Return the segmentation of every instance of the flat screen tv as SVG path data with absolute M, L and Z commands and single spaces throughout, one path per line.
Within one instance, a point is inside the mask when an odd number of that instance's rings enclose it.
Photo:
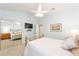
M 27 23 L 25 23 L 25 28 L 28 29 L 32 29 L 33 28 L 33 24 Z

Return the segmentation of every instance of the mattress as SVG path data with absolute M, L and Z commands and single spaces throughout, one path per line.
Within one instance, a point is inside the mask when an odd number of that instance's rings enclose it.
M 61 49 L 61 44 L 63 40 L 55 39 L 48 38 L 44 37 L 44 38 L 37 39 L 33 41 L 29 42 L 25 49 L 24 55 L 27 56 L 73 56 L 73 55 L 70 51 L 66 50 L 65 51 L 62 47 Z

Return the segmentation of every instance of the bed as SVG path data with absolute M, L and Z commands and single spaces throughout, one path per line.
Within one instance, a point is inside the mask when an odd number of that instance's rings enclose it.
M 63 40 L 56 39 L 46 38 L 48 37 L 44 37 L 30 42 L 29 42 L 25 49 L 24 56 L 73 56 L 73 55 L 70 51 L 66 50 L 64 50 L 61 46 L 61 44 Z
M 12 34 L 11 39 L 13 40 L 22 39 L 22 33 L 20 32 L 15 32 L 13 33 Z

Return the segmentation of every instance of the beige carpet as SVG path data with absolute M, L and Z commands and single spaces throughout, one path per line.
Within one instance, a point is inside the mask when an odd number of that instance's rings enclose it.
M 23 45 L 21 40 L 12 41 L 8 40 L 3 40 L 2 42 L 1 40 L 1 45 L 0 56 L 23 56 L 25 47 L 24 43 Z M 75 50 L 72 51 L 72 52 L 74 56 L 79 56 L 79 49 Z
M 1 40 L 1 48 L 2 50 L 10 47 L 16 46 L 22 44 L 22 40 L 18 40 L 12 41 L 9 39 L 5 40 Z
M 24 47 L 25 49 L 24 43 L 23 45 L 21 40 L 12 41 L 6 40 L 5 39 L 2 43 L 1 41 L 1 45 L 0 56 L 22 56 L 24 52 Z

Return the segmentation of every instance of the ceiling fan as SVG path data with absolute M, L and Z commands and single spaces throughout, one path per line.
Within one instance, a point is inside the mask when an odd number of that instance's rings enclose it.
M 45 13 L 47 13 L 47 11 L 42 10 L 42 5 L 40 4 L 38 4 L 38 10 L 36 11 L 33 10 L 33 12 L 36 14 L 34 15 L 40 17 L 44 16 Z

